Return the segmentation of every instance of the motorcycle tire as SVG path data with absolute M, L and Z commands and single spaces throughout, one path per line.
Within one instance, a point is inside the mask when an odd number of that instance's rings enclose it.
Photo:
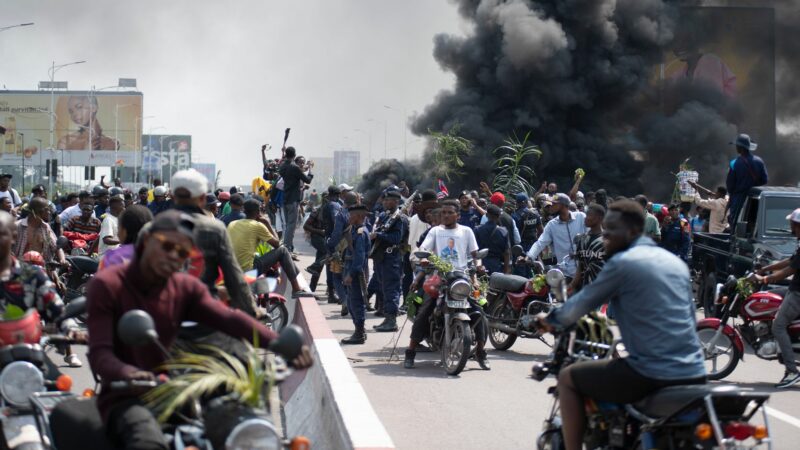
M 489 331 L 488 336 L 491 343 L 494 348 L 501 351 L 505 351 L 511 348 L 517 339 L 517 335 L 512 335 L 493 328 L 489 326 Z M 508 318 L 514 318 L 514 313 L 510 305 L 505 296 L 499 298 L 490 306 L 488 316 L 495 318 L 506 318 L 503 314 L 510 315 Z
M 561 428 L 550 429 L 540 434 L 537 439 L 537 450 L 563 450 L 565 449 Z
M 464 368 L 471 354 L 471 345 L 473 340 L 471 327 L 466 323 L 460 320 L 454 320 L 449 328 L 449 335 L 445 337 L 446 342 L 442 349 L 443 353 L 443 359 L 446 373 L 453 376 L 458 375 Z
M 284 303 L 276 300 L 267 304 L 267 313 L 272 319 L 270 323 L 268 324 L 272 330 L 278 333 L 284 329 L 288 324 L 289 317 L 288 310 Z
M 711 368 L 706 367 L 707 376 L 708 380 L 720 380 L 725 378 L 733 372 L 742 356 L 741 352 L 731 337 L 722 333 L 717 342 L 716 347 L 723 345 L 727 345 L 727 353 L 729 360 L 721 369 L 717 369 L 716 362 L 713 362 Z M 705 343 L 712 338 L 717 331 L 717 328 L 705 325 L 701 325 L 696 329 L 701 345 L 704 349 L 704 361 L 711 359 L 705 356 Z

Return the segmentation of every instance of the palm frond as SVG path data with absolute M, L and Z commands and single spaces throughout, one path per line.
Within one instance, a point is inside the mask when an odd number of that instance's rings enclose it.
M 450 181 L 453 176 L 465 173 L 460 169 L 465 166 L 464 157 L 472 153 L 473 149 L 473 145 L 471 141 L 463 137 L 458 135 L 460 128 L 460 124 L 456 124 L 445 133 L 443 132 L 428 130 L 433 146 L 432 159 L 434 164 L 433 171 L 435 176 L 439 178 L 444 178 Z
M 261 398 L 266 384 L 272 386 L 273 372 L 268 372 L 255 349 L 249 345 L 246 357 L 246 364 L 226 352 L 212 346 L 199 346 L 206 353 L 178 352 L 174 358 L 163 365 L 162 369 L 174 374 L 169 381 L 153 389 L 144 396 L 144 400 L 158 415 L 158 420 L 164 422 L 187 402 L 196 400 L 219 390 L 223 390 L 243 402 L 254 407 L 261 407 L 266 399 Z
M 529 132 L 521 139 L 514 133 L 505 140 L 504 144 L 494 149 L 493 153 L 496 157 L 494 164 L 495 176 L 493 183 L 493 190 L 508 193 L 524 192 L 531 194 L 536 192 L 529 180 L 535 176 L 535 172 L 529 163 L 541 157 L 542 152 L 537 146 L 527 144 L 531 133 Z

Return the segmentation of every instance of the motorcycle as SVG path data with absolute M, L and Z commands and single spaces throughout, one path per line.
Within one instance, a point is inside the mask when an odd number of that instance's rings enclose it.
M 741 295 L 737 286 L 738 281 L 734 276 L 730 276 L 724 285 L 717 286 L 716 304 L 719 317 L 708 317 L 697 322 L 697 333 L 703 346 L 708 378 L 714 380 L 720 380 L 730 375 L 744 356 L 744 342 L 752 347 L 756 356 L 766 360 L 775 360 L 780 358 L 778 345 L 772 332 L 772 322 L 775 318 L 786 293 L 786 287 L 780 287 L 770 290 L 756 291 L 746 297 Z M 796 351 L 800 351 L 800 318 L 789 325 L 788 331 L 792 341 L 792 346 Z M 739 326 L 734 323 L 737 318 L 743 321 Z
M 495 349 L 505 351 L 512 347 L 518 337 L 537 339 L 549 346 L 536 326 L 535 319 L 538 314 L 549 312 L 553 304 L 558 301 L 559 292 L 551 291 L 548 284 L 538 285 L 535 280 L 544 273 L 545 267 L 541 262 L 537 261 L 533 263 L 535 277 L 531 279 L 516 275 L 505 274 L 497 272 L 490 276 L 487 298 L 489 305 L 487 313 L 489 332 L 489 340 Z M 548 276 L 564 276 L 560 270 L 555 268 L 548 271 Z M 522 249 L 519 245 L 512 249 L 515 260 L 521 253 Z
M 192 446 L 205 450 L 218 449 L 273 449 L 288 448 L 301 450 L 311 448 L 308 439 L 299 435 L 291 440 L 281 438 L 268 411 L 248 405 L 245 400 L 222 389 L 216 389 L 212 393 L 191 399 L 173 413 L 162 427 L 171 448 L 176 450 Z M 37 415 L 41 433 L 53 445 L 47 448 L 70 449 L 114 449 L 107 437 L 93 397 L 86 397 L 69 394 L 51 395 L 47 393 L 36 393 L 31 400 Z M 117 335 L 121 341 L 130 346 L 154 345 L 167 356 L 166 348 L 161 347 L 152 317 L 142 310 L 132 310 L 122 315 L 117 326 Z M 270 350 L 279 355 L 274 366 L 276 383 L 284 380 L 291 372 L 280 359 L 290 361 L 299 355 L 304 341 L 302 330 L 294 324 L 283 330 L 278 339 L 271 343 Z M 145 391 L 157 388 L 169 382 L 166 377 L 160 377 L 155 381 L 113 381 L 107 386 L 112 390 L 130 390 Z M 170 376 L 180 376 L 177 372 Z
M 36 396 L 62 396 L 72 388 L 72 380 L 68 375 L 59 373 L 58 369 L 48 358 L 44 350 L 47 345 L 76 343 L 64 336 L 43 333 L 41 318 L 35 309 L 31 309 L 19 318 L 0 321 L 0 339 L 4 344 L 0 349 L 0 424 L 2 428 L 0 435 L 0 449 L 20 449 L 31 450 L 48 448 L 48 442 L 43 438 L 38 428 L 40 424 L 31 400 Z M 85 312 L 86 306 L 85 298 L 80 298 L 67 305 L 62 314 L 55 322 L 57 328 L 65 321 Z
M 485 319 L 479 305 L 480 293 L 473 290 L 471 278 L 476 272 L 475 260 L 471 260 L 467 270 L 452 270 L 443 274 L 429 265 L 425 268 L 429 274 L 423 284 L 423 289 L 428 296 L 436 299 L 437 304 L 430 319 L 430 331 L 426 342 L 433 352 L 441 350 L 442 363 L 448 375 L 458 375 L 463 369 L 474 350 L 472 345 L 476 344 L 474 329 L 478 326 L 485 327 Z M 431 252 L 419 251 L 414 254 L 420 261 L 429 259 Z M 483 259 L 488 253 L 488 248 L 477 251 L 477 259 Z
M 263 310 L 264 314 L 262 321 L 274 331 L 279 332 L 287 326 L 289 320 L 289 316 L 285 297 L 276 292 L 279 284 L 280 274 L 279 269 L 274 269 L 257 277 L 255 270 L 245 273 L 246 279 L 256 300 L 258 307 Z
M 65 258 L 68 264 L 67 268 L 63 270 L 59 267 L 53 267 L 58 271 L 58 276 L 65 288 L 63 295 L 64 302 L 68 303 L 74 299 L 85 295 L 86 286 L 91 279 L 96 273 L 100 264 L 97 259 L 81 255 L 72 255 Z M 58 238 L 57 242 L 57 246 L 69 254 L 70 240 L 63 236 Z
M 662 448 L 677 449 L 747 449 L 772 448 L 765 406 L 770 394 L 744 390 L 732 385 L 687 385 L 663 388 L 633 404 L 618 404 L 587 399 L 585 403 L 586 427 L 583 443 L 585 448 L 596 449 Z M 551 375 L 557 377 L 561 370 L 572 364 L 613 357 L 619 341 L 613 340 L 609 333 L 597 329 L 601 316 L 581 319 L 577 324 L 555 333 L 553 352 L 546 362 L 534 366 L 533 378 L 541 382 Z M 558 450 L 564 448 L 558 389 L 554 386 L 547 390 L 553 398 L 553 404 L 537 439 L 537 449 Z M 764 425 L 756 425 L 749 422 L 759 411 Z

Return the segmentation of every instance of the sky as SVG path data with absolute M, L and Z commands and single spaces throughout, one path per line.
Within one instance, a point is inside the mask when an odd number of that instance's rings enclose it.
M 116 85 L 118 78 L 136 78 L 144 105 L 144 132 L 192 135 L 193 161 L 215 163 L 222 172 L 221 184 L 246 184 L 260 173 L 260 144 L 272 144 L 272 157 L 278 157 L 284 128 L 292 127 L 289 144 L 309 158 L 331 156 L 334 149 L 362 150 L 362 171 L 371 152 L 373 161 L 388 155 L 402 160 L 406 146 L 409 159 L 419 157 L 426 142 L 408 131 L 407 118 L 429 105 L 440 90 L 452 88 L 454 77 L 441 69 L 432 57 L 433 37 L 439 33 L 462 33 L 465 26 L 459 19 L 455 6 L 444 0 L 258 0 L 213 1 L 158 0 L 117 1 L 87 0 L 3 0 L 0 27 L 32 21 L 36 25 L 0 32 L 0 88 L 12 90 L 35 90 L 39 81 L 47 79 L 50 65 L 86 59 L 87 63 L 60 69 L 55 80 L 68 81 L 71 91 Z

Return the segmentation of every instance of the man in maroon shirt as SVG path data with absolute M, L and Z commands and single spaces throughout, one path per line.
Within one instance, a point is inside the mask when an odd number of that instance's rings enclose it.
M 89 306 L 89 361 L 94 372 L 99 375 L 103 383 L 98 399 L 98 408 L 105 422 L 108 434 L 121 449 L 168 449 L 166 440 L 152 413 L 140 401 L 134 392 L 109 389 L 109 383 L 116 380 L 151 380 L 155 378 L 154 371 L 165 361 L 155 344 L 132 348 L 123 344 L 116 335 L 116 323 L 125 312 L 134 309 L 142 309 L 153 317 L 161 344 L 168 349 L 172 345 L 183 321 L 192 321 L 204 324 L 235 337 L 252 340 L 254 328 L 259 335 L 259 344 L 265 347 L 276 337 L 275 333 L 241 311 L 230 309 L 210 295 L 207 287 L 199 279 L 178 271 L 183 267 L 193 245 L 193 219 L 189 215 L 175 211 L 166 211 L 157 216 L 146 234 L 141 235 L 136 248 L 136 255 L 129 265 L 112 267 L 98 273 L 89 285 L 87 294 Z M 303 353 L 291 363 L 297 368 L 309 367 L 312 362 L 309 349 L 304 346 Z

